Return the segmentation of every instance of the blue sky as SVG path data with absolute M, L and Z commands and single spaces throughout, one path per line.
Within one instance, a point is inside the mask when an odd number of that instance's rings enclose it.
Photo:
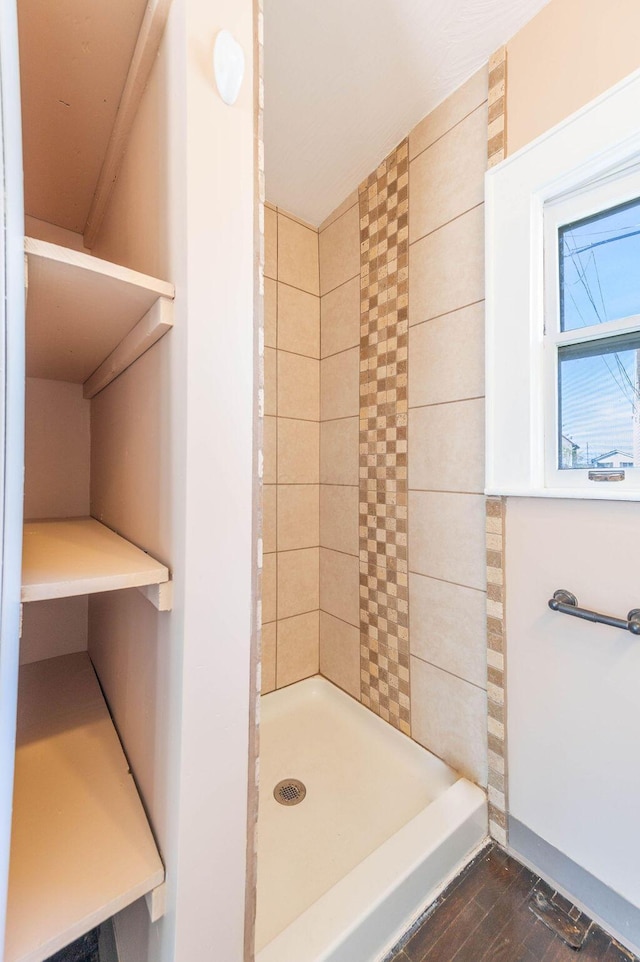
M 562 330 L 573 330 L 640 313 L 640 200 L 632 204 L 578 223 L 560 230 L 560 251 L 562 266 L 561 300 Z M 636 350 L 627 350 L 600 356 L 565 360 L 561 366 L 562 432 L 581 446 L 580 455 L 584 456 L 588 444 L 590 458 L 615 448 L 632 453 L 632 404 L 635 394 L 635 366 Z

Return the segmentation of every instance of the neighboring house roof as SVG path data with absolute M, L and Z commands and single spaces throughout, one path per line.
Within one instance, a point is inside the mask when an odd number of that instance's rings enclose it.
M 565 435 L 562 435 L 562 441 L 567 443 L 567 445 L 571 446 L 574 451 L 578 449 L 579 449 L 580 445 L 579 445 Z
M 592 463 L 598 463 L 602 461 L 610 458 L 614 456 L 618 455 L 630 461 L 634 461 L 633 455 L 626 452 L 624 452 L 619 449 L 614 449 L 597 457 L 592 459 Z

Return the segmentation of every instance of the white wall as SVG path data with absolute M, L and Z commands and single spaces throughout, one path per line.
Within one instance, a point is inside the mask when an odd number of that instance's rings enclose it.
M 640 640 L 630 633 L 552 612 L 546 605 L 556 589 L 565 587 L 577 596 L 579 605 L 624 618 L 631 607 L 640 606 L 640 588 L 637 575 L 640 558 L 640 517 L 637 504 L 510 498 L 507 519 L 507 599 L 508 653 L 507 666 L 510 814 L 631 902 L 640 906 L 640 833 L 637 829 L 640 795 L 638 683 L 640 679 Z
M 636 503 L 509 498 L 507 508 L 506 561 L 506 599 L 508 750 L 508 788 L 510 813 L 547 842 L 635 904 L 640 905 L 637 865 L 640 847 L 636 816 L 640 807 L 640 768 L 638 764 L 640 644 L 631 634 L 553 613 L 545 606 L 554 589 L 565 588 L 576 594 L 581 605 L 622 617 L 640 602 L 638 579 L 640 516 Z M 640 66 L 637 42 L 640 10 L 634 0 L 553 0 L 507 44 L 507 143 L 509 155 L 543 133 Z
M 136 592 L 91 601 L 90 649 L 150 815 L 167 868 L 168 912 L 155 927 L 136 906 L 118 928 L 122 962 L 179 962 L 201 957 L 236 962 L 243 958 L 252 593 L 252 436 L 254 409 L 253 322 L 254 250 L 253 87 L 252 83 L 253 13 L 250 0 L 174 0 L 168 27 L 94 253 L 176 283 L 175 328 L 93 402 L 92 509 L 172 567 L 176 604 L 171 614 L 159 614 Z M 229 27 L 243 46 L 248 67 L 240 99 L 234 108 L 225 107 L 214 90 L 210 58 L 215 33 Z

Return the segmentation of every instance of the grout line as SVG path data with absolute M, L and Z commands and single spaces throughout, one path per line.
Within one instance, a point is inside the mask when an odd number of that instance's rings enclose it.
M 351 281 L 357 278 L 360 279 L 361 275 L 361 269 L 357 273 L 348 278 L 344 281 L 332 288 L 326 291 L 320 291 L 320 297 L 321 299 L 332 293 Z
M 270 552 L 270 554 L 275 553 L 279 555 L 302 551 L 308 551 L 319 550 L 321 546 L 318 544 L 314 544 L 310 545 L 302 545 L 298 547 L 292 548 L 282 548 L 278 549 L 274 552 Z
M 321 487 L 337 487 L 354 488 L 359 491 L 359 482 L 350 484 L 346 483 L 336 482 L 326 482 L 320 481 L 319 483 Z
M 332 289 L 324 294 L 320 295 L 320 299 L 328 296 L 328 294 L 332 293 L 349 284 L 354 280 L 360 279 L 360 272 L 359 272 L 348 278 Z
M 327 217 L 318 228 L 318 232 L 319 234 L 326 230 L 330 226 L 338 221 L 342 217 L 351 211 L 355 207 L 359 206 L 359 195 L 354 203 L 330 220 Z M 356 193 L 358 193 L 358 187 L 354 188 Z M 330 213 L 328 217 L 332 216 Z
M 320 423 L 324 424 L 332 422 L 354 420 L 354 419 L 359 420 L 359 412 L 356 414 L 343 416 L 331 418 L 321 418 Z
M 274 482 L 271 484 L 275 484 L 279 487 L 320 487 L 323 482 L 317 481 L 283 481 L 279 482 Z
M 350 627 L 354 628 L 358 631 L 360 631 L 360 626 L 347 621 L 331 612 L 327 611 L 325 608 L 320 607 L 319 611 L 333 618 Z
M 318 357 L 313 355 L 309 355 L 287 349 L 279 347 L 275 349 L 280 353 L 286 354 L 298 357 L 302 357 L 308 359 L 320 362 L 321 359 Z
M 267 622 L 264 624 L 276 624 L 282 621 L 287 621 L 299 617 L 317 612 L 321 612 L 319 607 L 315 607 L 315 608 L 300 612 L 292 615 L 288 615 L 275 621 Z
M 275 415 L 279 420 L 283 420 L 301 422 L 320 425 L 321 421 L 320 420 L 307 418 L 297 417 L 292 416 L 288 415 Z
M 478 491 L 465 491 L 434 488 L 430 488 L 408 487 L 408 491 L 418 493 L 439 494 L 458 495 L 480 497 L 485 497 L 484 490 Z
M 433 235 L 445 227 L 448 226 L 471 212 L 484 206 L 484 199 L 482 201 L 465 210 L 434 228 L 434 229 L 409 242 L 409 248 L 410 248 L 421 241 Z
M 478 592 L 479 594 L 486 595 L 486 589 L 482 589 L 461 583 L 442 578 L 432 575 L 428 575 L 413 569 L 409 568 L 409 574 L 417 575 L 419 577 L 424 578 L 446 584 L 459 587 Z
M 319 547 L 324 550 L 328 551 L 332 551 L 343 556 L 353 558 L 359 561 L 359 552 L 355 554 L 353 553 L 344 551 L 340 549 L 335 548 L 320 544 Z
M 313 297 L 320 299 L 320 294 L 312 291 L 309 291 L 305 289 L 284 281 L 281 279 L 269 277 L 266 275 L 264 276 L 268 279 L 277 281 L 278 284 L 282 284 L 287 287 L 307 295 Z
M 308 296 L 316 298 L 320 301 L 320 295 L 309 291 L 303 288 L 298 287 L 288 282 L 281 280 L 277 280 L 277 283 L 281 284 L 286 287 L 299 292 L 307 294 Z M 273 280 L 273 278 L 267 278 Z
M 487 588 L 479 588 L 476 586 L 467 585 L 453 581 L 449 581 L 446 579 L 435 577 L 424 572 L 409 569 L 408 574 L 411 575 L 418 575 L 422 577 L 430 578 L 433 580 L 460 587 L 478 591 L 482 594 L 487 594 Z
M 450 127 L 429 144 L 412 157 L 409 160 L 409 166 L 419 157 L 449 134 L 452 131 L 470 117 L 474 113 L 483 107 L 488 103 L 488 96 L 483 101 L 467 113 L 458 121 Z M 427 116 L 427 117 L 438 109 L 437 105 Z
M 322 356 L 320 360 L 323 361 L 340 355 L 359 348 L 359 343 L 355 343 L 348 347 L 332 353 Z
M 410 657 L 415 658 L 425 664 L 435 668 L 440 671 L 458 679 L 472 686 L 486 694 L 486 688 L 483 687 L 456 673 L 442 667 L 428 660 L 417 655 L 410 651 Z
M 485 297 L 453 309 L 449 311 L 444 312 L 414 323 L 409 323 L 408 327 L 409 331 L 422 325 L 448 316 L 462 311 L 474 306 L 485 303 Z
M 277 214 L 284 217 L 290 221 L 316 234 L 319 234 L 319 229 L 300 218 L 290 212 L 279 207 L 276 208 Z
M 409 405 L 408 408 L 409 411 L 455 404 L 459 404 L 481 400 L 485 400 L 486 395 L 474 395 L 474 396 L 463 398 L 459 398 L 443 401 L 439 401 L 416 405 Z

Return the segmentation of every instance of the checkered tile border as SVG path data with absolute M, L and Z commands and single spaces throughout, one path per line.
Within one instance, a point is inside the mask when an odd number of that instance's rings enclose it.
M 488 102 L 488 166 L 491 167 L 503 160 L 506 153 L 506 74 L 507 70 L 506 47 L 503 46 L 493 54 L 489 61 Z
M 504 663 L 505 624 L 504 613 L 505 578 L 504 555 L 506 498 L 488 497 L 486 501 L 487 589 L 487 624 L 488 768 L 489 824 L 491 837 L 503 845 L 507 845 L 507 794 Z M 507 71 L 506 47 L 502 46 L 489 60 L 488 99 L 488 166 L 492 167 L 504 159 L 506 152 L 506 93 Z
M 359 517 L 361 667 L 361 701 L 405 734 L 410 734 L 407 526 L 407 449 L 408 283 L 408 140 L 404 140 L 359 187 L 361 262 L 360 421 Z
M 488 786 L 490 834 L 503 845 L 507 843 L 506 803 L 506 775 L 505 700 L 504 677 L 504 604 L 505 598 L 504 569 L 505 515 L 506 502 L 504 498 L 488 497 L 486 501 L 487 587 L 487 653 L 488 671 L 487 684 L 488 706 Z

